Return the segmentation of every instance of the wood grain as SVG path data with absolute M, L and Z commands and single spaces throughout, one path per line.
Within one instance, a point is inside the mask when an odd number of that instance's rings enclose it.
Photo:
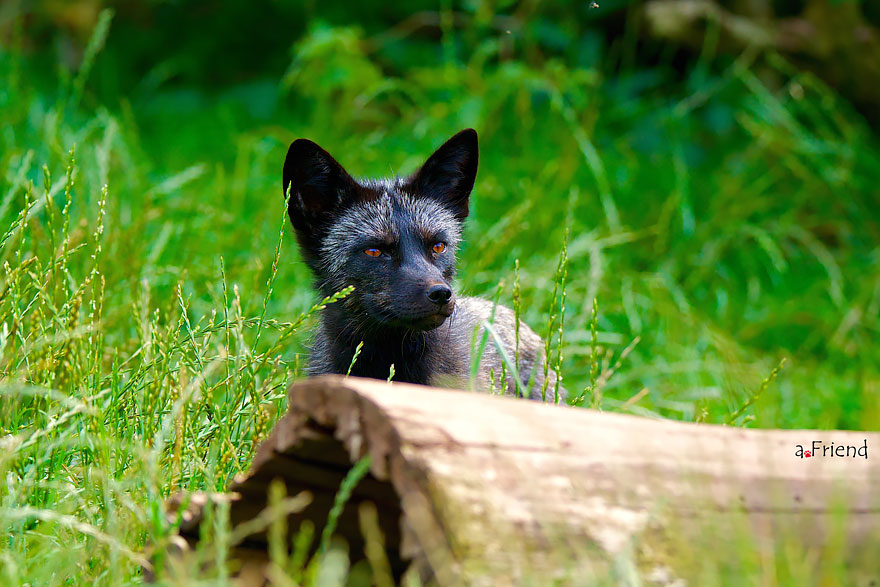
M 320 527 L 343 477 L 352 464 L 368 453 L 371 458 L 371 474 L 358 485 L 341 519 L 338 532 L 349 541 L 354 558 L 362 557 L 363 542 L 357 522 L 357 504 L 368 500 L 376 504 L 395 577 L 409 568 L 426 580 L 444 585 L 544 584 L 549 580 L 576 585 L 613 576 L 621 564 L 646 575 L 658 571 L 674 578 L 688 576 L 687 551 L 718 552 L 748 539 L 760 550 L 787 541 L 805 549 L 821 549 L 832 534 L 844 544 L 849 563 L 875 575 L 880 547 L 880 465 L 880 434 L 867 432 L 756 430 L 656 420 L 480 394 L 342 377 L 321 377 L 292 385 L 289 410 L 258 450 L 249 473 L 229 488 L 241 497 L 230 504 L 233 524 L 249 519 L 265 505 L 266 486 L 274 477 L 285 480 L 289 496 L 306 489 L 314 497 L 310 507 L 291 517 L 291 528 L 307 517 Z M 797 445 L 810 446 L 815 439 L 827 445 L 867 447 L 867 457 L 796 456 Z M 198 534 L 198 510 L 181 531 L 193 543 Z M 265 539 L 256 534 L 247 545 L 258 552 Z

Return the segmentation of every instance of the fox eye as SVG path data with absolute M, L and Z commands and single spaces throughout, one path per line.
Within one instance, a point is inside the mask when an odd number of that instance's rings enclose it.
M 376 248 L 368 248 L 364 250 L 365 254 L 371 257 L 377 257 L 381 255 L 381 250 Z
M 440 254 L 446 251 L 447 246 L 445 242 L 436 242 L 432 247 L 432 251 L 436 254 Z

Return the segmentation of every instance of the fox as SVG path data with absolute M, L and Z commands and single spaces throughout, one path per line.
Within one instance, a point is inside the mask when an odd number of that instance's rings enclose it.
M 547 368 L 543 340 L 508 308 L 479 297 L 458 297 L 453 286 L 458 250 L 478 169 L 478 132 L 468 127 L 447 140 L 410 176 L 379 179 L 354 179 L 337 160 L 315 142 L 301 137 L 290 144 L 283 166 L 282 180 L 287 211 L 302 257 L 315 278 L 315 288 L 321 296 L 330 296 L 352 285 L 354 290 L 339 302 L 325 306 L 311 344 L 307 375 L 339 374 L 392 380 L 425 385 L 466 388 L 475 368 L 477 389 L 552 401 L 566 396 L 564 388 L 557 389 L 556 372 Z

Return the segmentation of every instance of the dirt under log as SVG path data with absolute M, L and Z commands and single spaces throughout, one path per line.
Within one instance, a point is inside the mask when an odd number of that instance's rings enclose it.
M 862 569 L 866 577 L 880 579 L 880 463 L 874 451 L 880 450 L 880 434 L 863 432 L 755 430 L 641 418 L 495 396 L 351 378 L 321 377 L 292 385 L 289 410 L 258 450 L 249 473 L 230 486 L 230 515 L 233 526 L 254 518 L 267 504 L 266 490 L 273 479 L 283 479 L 289 496 L 308 490 L 313 502 L 288 520 L 293 532 L 305 518 L 321 529 L 343 477 L 363 455 L 370 455 L 370 473 L 356 486 L 336 532 L 347 540 L 353 559 L 363 558 L 363 541 L 358 521 L 358 503 L 376 503 L 393 574 L 399 578 L 406 569 L 441 585 L 545 584 L 550 579 L 566 584 L 609 578 L 623 566 L 639 573 L 688 578 L 688 568 L 679 564 L 681 549 L 718 553 L 742 537 L 766 548 L 785 540 L 806 548 L 821 548 L 833 532 L 844 545 L 849 566 Z M 262 583 L 262 565 L 267 558 L 265 534 L 257 532 L 242 543 L 233 555 L 249 561 L 242 577 L 246 583 Z M 198 541 L 204 496 L 175 497 L 170 514 L 185 501 L 189 509 L 181 529 L 187 551 Z M 824 446 L 867 447 L 867 458 L 826 454 L 803 458 L 796 455 L 798 444 L 811 451 L 814 439 Z

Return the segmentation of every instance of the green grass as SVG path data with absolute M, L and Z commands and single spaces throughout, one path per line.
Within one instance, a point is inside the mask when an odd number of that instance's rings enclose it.
M 307 339 L 319 308 L 308 275 L 285 223 L 279 173 L 287 146 L 296 136 L 314 138 L 357 176 L 408 173 L 455 130 L 471 125 L 480 131 L 481 163 L 459 268 L 459 289 L 469 294 L 498 295 L 541 334 L 569 392 L 584 405 L 657 417 L 773 428 L 880 428 L 880 272 L 877 187 L 880 183 L 880 148 L 864 121 L 820 82 L 774 57 L 726 62 L 705 57 L 682 81 L 661 64 L 652 69 L 587 67 L 523 50 L 510 58 L 496 37 L 479 28 L 445 31 L 441 50 L 407 61 L 391 57 L 407 40 L 364 40 L 360 29 L 315 25 L 297 43 L 288 71 L 220 91 L 151 83 L 112 97 L 90 91 L 90 69 L 101 64 L 105 28 L 98 27 L 80 68 L 71 72 L 8 47 L 0 54 L 0 446 L 0 584 L 137 582 L 144 545 L 164 544 L 172 530 L 163 516 L 163 500 L 176 490 L 219 489 L 247 467 L 256 445 L 286 408 L 285 388 L 303 374 Z M 750 576 L 783 583 L 797 575 L 753 560 Z M 794 553 L 794 568 L 810 567 L 809 553 Z M 215 524 L 219 545 L 228 532 L 221 514 Z

